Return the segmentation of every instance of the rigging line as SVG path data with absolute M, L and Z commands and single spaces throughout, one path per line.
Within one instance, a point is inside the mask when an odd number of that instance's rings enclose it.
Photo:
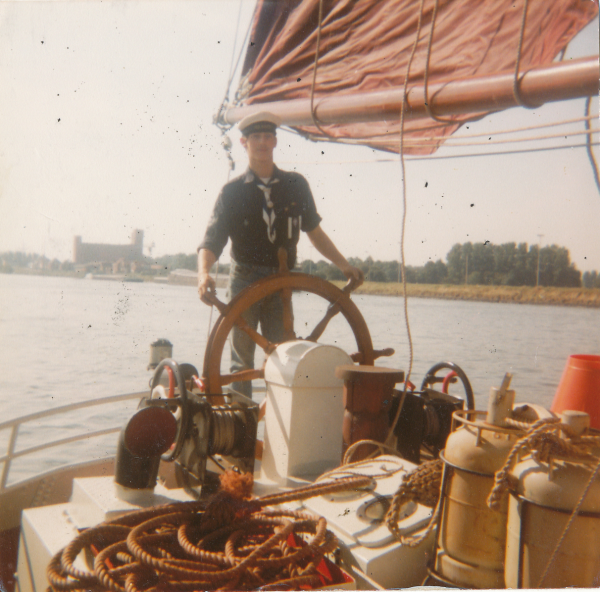
M 455 138 L 439 138 L 431 137 L 417 138 L 413 141 L 407 143 L 408 148 L 434 146 L 442 142 L 445 147 L 452 148 L 470 146 L 481 146 L 499 144 L 506 144 L 533 141 L 539 141 L 583 135 L 589 136 L 600 132 L 600 128 L 585 130 L 581 130 L 558 134 L 547 134 L 515 139 L 508 139 L 490 140 L 486 142 L 454 142 Z M 492 133 L 484 135 L 492 136 Z
M 515 65 L 515 69 L 513 81 L 513 95 L 517 103 L 521 106 L 527 108 L 535 108 L 540 106 L 529 104 L 521 97 L 519 84 L 520 86 L 519 74 L 521 57 L 526 23 L 529 0 L 524 0 L 521 23 L 517 49 L 517 53 Z
M 232 70 L 230 65 L 230 72 L 224 96 L 219 108 L 218 112 L 219 116 L 222 112 L 225 105 L 229 100 L 229 94 L 234 75 L 238 68 L 243 52 L 244 47 L 246 47 L 256 12 L 258 4 L 254 7 L 254 11 L 249 23 L 243 42 L 241 46 L 235 66 Z M 240 5 L 238 13 L 238 23 L 236 26 L 236 39 L 241 16 L 242 0 L 240 0 Z M 216 123 L 218 127 L 225 127 L 228 129 L 232 127 L 232 125 L 228 126 L 218 122 L 218 117 Z M 232 64 L 235 53 L 235 41 L 234 43 L 234 48 L 232 52 Z
M 485 156 L 497 156 L 519 154 L 525 154 L 535 152 L 541 152 L 568 149 L 586 148 L 588 144 L 572 144 L 570 145 L 565 145 L 536 148 L 528 148 L 520 150 L 490 151 L 475 153 L 467 153 L 452 155 L 432 156 L 434 155 L 420 155 L 408 156 L 408 161 L 438 160 Z M 377 158 L 379 159 L 368 160 L 340 161 L 336 162 L 326 161 L 304 161 L 303 164 L 320 165 L 360 164 L 362 163 L 371 164 L 397 162 L 397 158 Z M 344 144 L 355 145 L 352 143 L 348 143 L 338 139 L 338 144 Z M 600 142 L 592 142 L 590 146 L 599 146 Z M 291 163 L 283 160 L 281 164 Z M 293 161 L 296 165 L 300 161 Z
M 492 135 L 496 135 L 514 133 L 519 133 L 549 127 L 553 127 L 578 123 L 593 119 L 597 119 L 597 116 L 594 115 L 586 117 L 581 117 L 565 120 L 541 124 L 509 129 L 507 130 L 500 130 L 486 133 L 482 132 L 473 134 L 455 134 L 450 137 L 454 138 L 472 138 Z
M 578 123 L 597 119 L 597 115 L 590 115 L 590 116 L 552 122 L 503 130 L 501 129 L 493 131 L 468 134 L 454 134 L 447 136 L 440 136 L 439 140 L 446 142 L 468 138 L 472 138 L 517 133 L 522 133 L 528 131 Z M 293 127 L 283 127 L 285 131 L 295 134 L 311 141 L 335 142 L 349 144 L 364 144 L 364 140 L 373 140 L 389 138 L 397 134 L 396 130 L 388 133 L 372 134 L 361 136 L 355 135 L 351 137 L 332 137 L 324 138 L 301 130 Z M 411 129 L 410 133 L 440 129 L 447 127 L 446 125 L 428 125 Z M 424 137 L 419 140 L 437 140 L 433 137 Z M 467 120 L 463 123 L 468 123 L 476 120 Z M 522 140 L 517 139 L 512 141 L 517 142 Z M 558 134 L 557 137 L 559 137 L 565 134 Z
M 408 161 L 436 160 L 477 157 L 484 156 L 498 156 L 520 154 L 525 154 L 535 152 L 541 152 L 568 149 L 586 148 L 588 144 L 575 144 L 571 145 L 555 146 L 547 147 L 533 148 L 518 150 L 514 150 L 487 152 L 461 154 L 437 156 L 428 156 L 426 155 L 409 157 Z M 600 142 L 594 142 L 590 145 L 595 146 L 600 145 Z
M 424 103 L 428 116 L 438 122 L 453 124 L 461 123 L 452 119 L 448 119 L 440 117 L 434 114 L 429 104 L 428 87 L 429 69 L 432 46 L 435 25 L 439 4 L 439 0 L 435 0 L 431 23 L 430 32 L 428 40 L 428 44 L 425 64 L 423 85 L 424 97 Z
M 331 135 L 322 128 L 316 116 L 314 105 L 314 95 L 320 49 L 322 21 L 323 0 L 319 0 L 318 24 L 317 31 L 317 36 L 315 54 L 315 60 L 313 70 L 313 76 L 311 85 L 310 106 L 311 117 L 314 124 L 321 133 L 325 136 L 334 139 Z
M 232 52 L 229 72 L 228 77 L 228 85 L 227 96 L 229 93 L 230 86 L 233 76 L 233 67 L 236 47 L 239 29 L 241 19 L 242 5 L 242 0 L 240 0 L 239 4 L 238 13 L 235 32 L 234 37 L 234 46 Z
M 414 352 L 408 312 L 408 300 L 404 246 L 406 230 L 407 204 L 406 171 L 404 157 L 404 125 L 407 102 L 407 91 L 411 65 L 415 55 L 419 40 L 422 25 L 424 4 L 424 0 L 420 0 L 419 14 L 414 44 L 407 64 L 403 88 L 400 116 L 400 136 L 399 153 L 401 169 L 402 193 L 402 201 L 403 207 L 401 227 L 400 254 L 400 262 L 402 275 L 404 316 L 409 348 L 409 363 L 405 377 L 403 394 L 395 416 L 386 438 L 386 444 L 392 442 L 394 431 L 401 413 L 412 370 Z
M 595 159 L 592 149 L 592 142 L 591 133 L 588 133 L 587 137 L 586 148 L 587 152 L 592 168 L 597 189 L 600 194 L 600 181 L 598 169 L 598 165 Z M 590 113 L 591 97 L 588 97 L 586 101 L 586 125 L 585 123 L 586 130 L 590 131 L 590 121 L 588 117 Z
M 242 6 L 242 0 L 240 0 L 239 4 L 237 20 L 231 59 L 230 68 L 226 90 L 218 111 L 219 116 L 221 114 L 225 105 L 229 100 L 229 95 L 234 75 L 238 68 L 244 47 L 246 46 L 256 11 L 256 6 L 255 8 L 238 55 L 235 67 L 233 66 L 237 40 L 241 18 Z M 219 118 L 217 117 L 214 122 L 220 130 L 223 138 L 222 145 L 227 155 L 229 163 L 227 178 L 227 182 L 229 182 L 231 174 L 235 167 L 235 162 L 231 153 L 231 141 L 226 132 L 231 126 L 226 126 L 219 123 Z M 209 341 L 212 325 L 212 320 L 214 307 L 211 303 L 207 332 L 207 343 Z M 216 260 L 215 287 L 218 280 L 220 267 L 219 260 Z
M 351 137 L 340 137 L 329 135 L 323 138 L 309 131 L 305 131 L 299 128 L 282 126 L 285 131 L 299 135 L 299 136 L 314 142 L 322 141 L 335 142 L 345 140 L 349 143 L 349 140 L 358 140 L 361 144 L 360 140 L 367 140 L 372 138 L 385 137 L 390 137 L 396 135 L 396 131 L 388 133 L 362 135 L 355 134 Z M 443 125 L 426 125 L 422 127 L 417 127 L 410 130 L 412 132 L 433 130 L 446 128 L 448 125 Z M 366 122 L 358 122 L 361 123 L 368 123 Z

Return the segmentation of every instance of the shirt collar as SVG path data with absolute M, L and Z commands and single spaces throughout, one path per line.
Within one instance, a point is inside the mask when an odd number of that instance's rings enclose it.
M 244 175 L 244 183 L 251 183 L 255 181 L 260 181 L 260 178 L 248 167 Z M 278 182 L 280 179 L 280 174 L 281 172 L 275 164 L 274 166 L 273 173 L 271 177 L 271 183 Z

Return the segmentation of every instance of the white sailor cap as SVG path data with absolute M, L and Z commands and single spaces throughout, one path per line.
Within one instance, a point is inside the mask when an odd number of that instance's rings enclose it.
M 243 136 L 248 136 L 252 133 L 265 132 L 275 133 L 277 128 L 281 123 L 281 119 L 274 114 L 266 111 L 260 111 L 247 116 L 239 122 L 238 126 Z

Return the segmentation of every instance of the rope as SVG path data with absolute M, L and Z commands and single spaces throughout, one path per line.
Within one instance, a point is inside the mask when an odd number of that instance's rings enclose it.
M 368 476 L 350 476 L 328 483 L 312 485 L 297 490 L 255 499 L 246 498 L 252 481 L 228 471 L 222 481 L 222 489 L 208 500 L 172 504 L 135 512 L 85 531 L 51 559 L 47 572 L 51 591 L 74 590 L 125 592 L 162 589 L 187 591 L 225 589 L 245 590 L 267 585 L 282 586 L 311 581 L 316 588 L 328 583 L 318 574 L 317 567 L 324 556 L 337 548 L 337 539 L 327 528 L 326 520 L 300 512 L 264 510 L 267 506 L 343 490 L 364 487 L 373 482 Z M 72 566 L 74 560 L 84 549 L 96 554 L 93 572 L 80 570 Z
M 349 446 L 344 455 L 342 463 L 343 466 L 351 464 L 351 460 L 356 450 L 364 445 L 373 445 L 377 447 L 377 450 L 370 453 L 369 457 L 377 456 L 378 451 L 385 452 L 389 452 L 398 457 L 398 452 L 396 448 L 387 444 L 373 440 L 365 439 L 353 443 Z M 352 463 L 353 466 L 362 464 L 360 460 L 358 463 Z M 363 462 L 369 462 L 368 461 L 361 461 Z
M 575 518 L 578 514 L 579 510 L 593 483 L 600 472 L 600 459 L 599 459 L 594 470 L 591 475 L 585 488 L 565 527 L 558 541 L 542 575 L 536 588 L 541 588 L 546 578 L 550 568 L 553 564 L 556 556 L 569 530 L 573 523 Z
M 318 24 L 317 29 L 317 36 L 315 54 L 315 59 L 311 86 L 310 103 L 310 110 L 313 123 L 323 135 L 333 140 L 334 138 L 327 132 L 321 126 L 316 115 L 314 107 L 314 95 L 320 50 L 320 46 L 322 23 L 323 0 L 319 0 Z
M 225 98 L 223 100 L 224 103 L 229 97 L 229 92 L 233 78 L 234 72 L 234 63 L 236 46 L 237 42 L 240 23 L 241 19 L 242 5 L 242 0 L 239 3 L 238 12 L 236 26 L 234 37 L 234 45 L 232 51 L 231 59 Z M 239 64 L 240 58 L 242 54 L 242 50 L 240 48 L 240 52 L 238 55 L 238 59 L 235 66 L 236 71 Z M 248 31 L 246 37 L 244 41 L 247 39 Z
M 386 526 L 399 542 L 410 547 L 414 547 L 422 543 L 437 526 L 441 507 L 441 498 L 440 491 L 442 479 L 443 463 L 439 458 L 419 465 L 415 470 L 408 474 L 393 497 L 391 505 L 385 517 Z M 424 531 L 417 536 L 403 536 L 399 527 L 399 517 L 403 506 L 409 501 L 414 501 L 428 507 L 435 508 L 428 525 Z
M 373 459 L 365 459 L 358 461 L 346 463 L 347 453 L 346 453 L 343 465 L 337 468 L 323 474 L 318 478 L 317 482 L 328 479 L 334 479 L 339 480 L 341 475 L 352 476 L 364 478 L 366 477 L 371 481 L 366 485 L 371 485 L 375 480 L 383 478 L 387 478 L 395 474 L 406 470 L 401 462 L 394 470 L 383 469 L 381 473 L 365 475 L 355 471 L 367 466 L 371 471 L 373 467 Z M 363 440 L 362 442 L 373 444 L 380 444 L 380 443 L 368 440 Z M 394 455 L 399 459 L 397 455 L 397 451 L 394 451 Z
M 535 108 L 540 106 L 538 105 L 528 104 L 521 96 L 519 84 L 519 73 L 523 42 L 526 23 L 529 0 L 524 0 L 521 23 L 519 35 L 515 65 L 515 70 L 513 82 L 513 95 L 518 105 L 528 108 Z
M 560 423 L 560 419 L 554 418 L 547 418 L 538 421 L 531 425 L 527 434 L 517 441 L 513 447 L 502 469 L 496 473 L 494 486 L 487 500 L 488 506 L 493 510 L 500 510 L 507 491 L 516 487 L 515 478 L 510 472 L 519 457 L 525 450 L 529 450 L 532 458 L 540 463 L 550 463 L 553 458 L 561 458 L 573 462 L 595 462 L 595 467 L 590 476 L 589 480 L 555 546 L 536 588 L 542 588 L 551 567 L 590 489 L 600 473 L 600 459 L 591 452 L 600 445 L 600 436 L 584 434 L 580 435 L 576 434 L 569 425 Z M 523 422 L 513 422 L 518 424 Z
M 464 142 L 456 141 L 468 136 L 446 138 L 451 141 L 444 144 L 445 148 L 467 147 L 474 146 L 482 146 L 500 144 L 505 144 L 535 141 L 539 141 L 585 135 L 590 138 L 592 134 L 598 133 L 600 129 L 598 128 L 582 131 L 573 131 L 565 133 L 549 134 L 543 134 L 535 136 L 531 136 L 522 138 L 497 139 L 492 139 L 482 142 Z M 427 147 L 437 145 L 440 140 L 432 137 L 425 137 L 408 144 L 410 148 L 421 147 Z M 477 134 L 480 136 L 487 136 L 491 138 L 493 134 L 490 133 L 486 134 Z
M 499 510 L 501 506 L 508 489 L 512 487 L 514 478 L 509 474 L 523 450 L 529 450 L 533 459 L 539 462 L 549 462 L 552 457 L 560 457 L 575 461 L 594 461 L 598 459 L 590 453 L 594 447 L 600 446 L 600 436 L 576 435 L 568 425 L 560 423 L 560 419 L 554 418 L 544 418 L 531 425 L 528 432 L 515 443 L 503 467 L 495 474 L 495 483 L 487 500 L 488 506 L 493 510 Z M 563 433 L 562 437 L 559 432 Z
M 235 67 L 232 67 L 235 54 L 235 45 L 241 17 L 242 1 L 240 0 L 238 11 L 238 20 L 236 26 L 236 31 L 234 41 L 234 46 L 232 50 L 232 58 L 230 66 L 230 71 L 225 93 L 218 111 L 218 115 L 214 118 L 214 122 L 224 135 L 226 131 L 233 126 L 221 122 L 220 117 L 229 101 L 229 95 L 234 75 L 237 70 L 243 53 L 243 49 L 247 46 L 247 42 L 258 6 L 258 2 L 255 7 L 252 18 L 251 18 L 236 62 Z
M 590 124 L 590 115 L 591 97 L 588 97 L 586 101 L 586 116 L 585 120 L 586 124 L 587 139 L 586 146 L 587 153 L 591 164 L 594 176 L 595 183 L 599 193 L 600 193 L 600 178 L 598 169 L 598 165 L 595 159 L 592 149 L 592 142 Z
M 408 389 L 408 380 L 406 380 L 404 389 L 401 393 L 397 411 L 395 415 L 387 435 L 386 444 L 388 445 L 392 445 L 394 440 L 394 433 L 401 414 Z
M 451 140 L 469 138 L 496 136 L 497 135 L 517 133 L 534 130 L 573 124 L 597 119 L 598 117 L 594 115 L 589 115 L 584 117 L 580 117 L 540 124 L 530 125 L 507 129 L 500 129 L 490 132 L 484 132 L 464 134 L 464 133 L 452 135 L 447 139 Z M 433 140 L 436 138 L 423 138 Z
M 405 396 L 408 388 L 408 384 L 412 370 L 414 353 L 408 311 L 408 294 L 406 277 L 404 244 L 405 243 L 407 212 L 406 181 L 406 175 L 404 153 L 404 135 L 405 113 L 407 105 L 407 91 L 411 65 L 415 55 L 419 40 L 421 30 L 424 5 L 424 0 L 420 0 L 419 14 L 416 34 L 410 57 L 407 63 L 402 95 L 402 99 L 400 115 L 400 136 L 399 153 L 401 169 L 402 193 L 402 199 L 403 209 L 401 227 L 400 254 L 400 261 L 402 277 L 404 316 L 409 348 L 409 361 L 401 401 L 395 418 L 385 440 L 388 445 L 392 443 L 394 436 L 394 430 L 400 415 Z
M 449 119 L 439 117 L 434 114 L 429 104 L 428 89 L 429 68 L 434 31 L 439 4 L 439 0 L 435 0 L 431 23 L 430 32 L 428 40 L 428 44 L 425 65 L 423 87 L 424 85 L 424 104 L 429 117 L 441 123 L 445 123 L 456 124 L 456 121 Z
M 417 161 L 443 160 L 461 158 L 469 158 L 487 156 L 496 156 L 520 154 L 558 150 L 581 148 L 587 148 L 587 144 L 566 144 L 546 147 L 496 151 L 490 151 L 474 153 L 466 153 L 436 156 L 432 155 L 420 156 L 411 156 L 408 160 L 412 162 Z M 378 159 L 354 161 L 343 161 L 347 164 L 358 163 L 378 163 L 397 162 L 397 158 L 378 158 Z M 352 145 L 359 145 L 360 143 L 341 138 L 330 140 L 325 138 L 318 141 Z M 328 165 L 339 165 L 338 160 L 334 163 L 320 160 L 309 164 Z M 590 146 L 599 146 L 600 142 L 592 142 Z M 293 163 L 297 165 L 301 162 L 294 159 Z M 497 142 L 491 141 L 490 145 Z M 280 164 L 286 164 L 285 160 Z M 518 142 L 518 139 L 513 142 Z
M 504 422 L 502 427 L 508 427 L 517 429 L 523 431 L 527 431 L 533 426 L 533 422 L 524 421 L 520 421 L 512 418 L 505 418 Z
M 412 157 L 408 160 L 412 161 L 422 161 L 441 160 L 461 158 L 469 158 L 491 156 L 496 156 L 522 154 L 527 154 L 537 152 L 542 152 L 558 150 L 582 148 L 586 148 L 586 144 L 572 144 L 568 145 L 562 145 L 546 147 L 511 150 L 494 151 L 474 153 L 465 153 L 452 155 L 434 156 Z M 593 142 L 591 146 L 596 146 L 600 145 L 598 142 Z

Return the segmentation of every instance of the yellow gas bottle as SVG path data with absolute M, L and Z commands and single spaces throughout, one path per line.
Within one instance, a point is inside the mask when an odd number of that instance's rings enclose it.
M 600 442 L 600 433 L 581 430 L 582 420 L 589 425 L 589 417 L 583 412 L 565 411 L 561 421 L 588 437 L 580 439 L 590 447 L 587 456 L 568 453 L 550 457 L 545 461 L 539 460 L 539 454 L 530 453 L 522 458 L 512 471 L 512 483 L 518 483 L 510 493 L 508 505 L 508 517 L 505 579 L 507 588 L 532 588 L 597 587 L 600 581 L 600 451 L 593 444 Z M 560 438 L 559 427 L 553 437 Z
M 440 580 L 462 587 L 477 588 L 503 588 L 507 513 L 506 499 L 498 511 L 489 509 L 487 499 L 493 487 L 495 473 L 503 467 L 515 443 L 525 432 L 517 427 L 508 427 L 505 420 L 512 415 L 514 391 L 493 388 L 491 392 L 488 411 L 456 411 L 453 419 L 457 427 L 448 438 L 445 449 L 440 456 L 445 464 L 442 491 L 441 521 L 438 536 L 435 571 Z

